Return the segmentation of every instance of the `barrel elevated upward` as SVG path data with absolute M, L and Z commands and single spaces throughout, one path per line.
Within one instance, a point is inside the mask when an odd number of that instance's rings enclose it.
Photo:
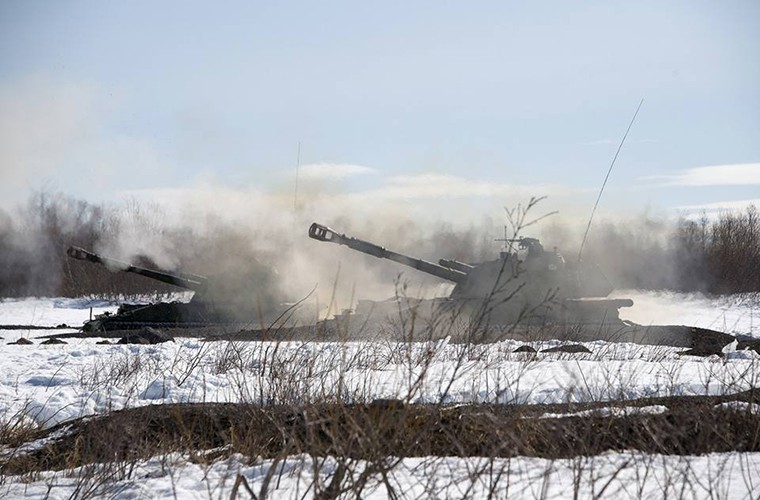
M 202 289 L 206 283 L 206 278 L 199 276 L 179 276 L 161 271 L 134 266 L 128 263 L 96 254 L 78 247 L 71 246 L 67 250 L 67 255 L 72 258 L 79 260 L 83 260 L 103 265 L 109 269 L 132 273 L 144 276 L 165 283 L 191 290 L 197 291 Z
M 380 246 L 357 238 L 349 237 L 344 234 L 338 233 L 328 227 L 314 222 L 309 229 L 309 236 L 314 239 L 344 245 L 357 251 L 383 259 L 391 260 L 426 273 L 459 284 L 467 280 L 467 273 L 435 264 L 424 260 L 411 257 L 388 250 Z

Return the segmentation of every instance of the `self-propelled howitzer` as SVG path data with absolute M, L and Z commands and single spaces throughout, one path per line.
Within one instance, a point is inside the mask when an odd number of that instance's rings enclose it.
M 77 247 L 69 247 L 66 254 L 72 258 L 104 266 L 113 272 L 124 272 L 138 275 L 194 292 L 190 302 L 175 301 L 146 304 L 121 304 L 116 314 L 105 314 L 85 323 L 83 330 L 88 331 L 102 331 L 135 329 L 147 326 L 163 328 L 199 328 L 211 326 L 229 328 L 266 324 L 282 315 L 289 307 L 279 290 L 276 270 L 255 262 L 248 262 L 244 269 L 237 268 L 234 273 L 215 277 L 211 279 L 194 274 L 176 273 L 136 266 L 110 257 L 105 257 Z
M 717 331 L 678 325 L 643 326 L 619 319 L 619 308 L 633 306 L 633 300 L 607 298 L 614 288 L 597 267 L 586 262 L 568 263 L 556 249 L 547 252 L 535 238 L 521 238 L 509 241 L 517 246 L 516 251 L 502 251 L 498 259 L 479 263 L 468 263 L 443 259 L 436 264 L 389 250 L 381 246 L 337 232 L 324 225 L 313 223 L 308 232 L 312 239 L 343 245 L 366 254 L 396 262 L 453 283 L 454 287 L 448 298 L 414 302 L 430 304 L 434 314 L 445 314 L 452 311 L 460 318 L 464 316 L 487 332 L 498 332 L 497 336 L 486 334 L 480 338 L 499 339 L 499 335 L 524 340 L 554 339 L 559 338 L 578 341 L 606 340 L 686 347 L 713 353 L 734 340 L 733 336 Z M 367 305 L 367 301 L 360 301 L 356 312 L 378 309 L 389 301 Z M 399 311 L 399 307 L 389 307 L 389 311 Z
M 633 305 L 630 299 L 604 299 L 613 289 L 602 273 L 594 265 L 568 265 L 557 250 L 545 251 L 537 239 L 522 238 L 512 241 L 526 253 L 522 258 L 515 252 L 501 252 L 499 259 L 475 264 L 471 264 L 443 258 L 436 264 L 389 250 L 381 246 L 337 232 L 324 225 L 313 223 L 309 229 L 309 236 L 314 239 L 340 244 L 369 255 L 393 261 L 455 284 L 449 298 L 458 303 L 489 311 L 488 321 L 503 324 L 517 321 L 530 322 L 562 319 L 567 320 L 568 313 L 577 322 L 599 321 L 603 318 L 610 320 L 618 318 L 617 308 Z

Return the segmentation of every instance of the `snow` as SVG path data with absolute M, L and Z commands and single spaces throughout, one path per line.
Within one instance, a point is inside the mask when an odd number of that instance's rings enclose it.
M 760 355 L 752 351 L 730 351 L 724 358 L 677 356 L 678 348 L 599 342 L 584 343 L 592 354 L 540 353 L 532 357 L 511 352 L 522 343 L 510 341 L 474 346 L 453 345 L 446 342 L 407 344 L 385 342 L 317 343 L 222 342 L 206 343 L 191 338 L 157 345 L 96 345 L 97 338 L 67 339 L 68 345 L 6 345 L 20 336 L 32 338 L 52 332 L 34 330 L 5 330 L 0 361 L 0 420 L 32 422 L 47 427 L 81 417 L 142 405 L 182 402 L 227 402 L 294 403 L 317 400 L 368 401 L 379 398 L 398 398 L 416 402 L 548 403 L 621 400 L 652 396 L 733 394 L 760 385 Z M 754 498 L 760 494 L 760 454 L 730 453 L 696 457 L 669 457 L 619 452 L 593 457 L 551 461 L 534 458 L 499 459 L 489 464 L 489 470 L 505 468 L 510 498 L 563 498 L 577 486 L 581 497 L 593 497 L 608 483 L 604 498 L 681 497 L 685 487 L 689 497 Z M 272 461 L 248 465 L 239 457 L 202 466 L 180 455 L 169 455 L 141 462 L 131 474 L 99 486 L 102 495 L 124 498 L 187 498 L 228 497 L 238 473 L 258 492 Z M 756 323 L 757 299 L 738 297 L 711 299 L 705 296 L 631 292 L 637 305 L 624 311 L 628 318 L 643 324 L 686 324 L 760 336 Z M 422 457 L 401 459 L 392 469 L 392 485 L 407 498 L 434 495 L 445 497 L 478 496 L 487 494 L 488 476 L 471 473 L 487 463 L 485 458 Z M 79 325 L 93 315 L 117 308 L 115 304 L 83 299 L 33 299 L 0 301 L 0 324 Z M 0 497 L 67 498 L 82 484 L 76 472 L 45 472 L 34 478 L 3 477 Z M 291 456 L 278 463 L 277 498 L 301 497 L 315 480 L 324 481 L 336 464 L 330 460 L 315 469 L 309 457 Z M 653 406 L 641 408 L 601 408 L 593 414 L 615 416 L 637 412 L 664 413 L 665 407 Z M 385 485 L 373 484 L 366 498 L 386 498 Z M 757 405 L 735 402 L 724 405 L 739 411 L 758 412 Z M 558 342 L 530 343 L 539 351 Z M 508 493 L 499 489 L 495 497 L 505 497 Z M 26 450 L 44 443 L 28 443 Z
M 742 334 L 760 337 L 760 294 L 748 294 L 712 297 L 697 293 L 680 293 L 657 291 L 616 290 L 609 297 L 614 298 L 631 298 L 635 302 L 632 307 L 620 309 L 620 317 L 642 325 L 677 324 L 712 329 L 734 334 Z
M 577 417 L 587 417 L 591 416 L 604 417 L 619 417 L 635 415 L 652 415 L 665 413 L 669 411 L 667 407 L 663 405 L 649 405 L 647 406 L 606 407 L 604 407 L 576 412 L 564 413 L 544 413 L 538 418 L 554 418 Z
M 716 405 L 716 407 L 722 408 L 729 409 L 739 412 L 744 412 L 752 414 L 760 415 L 760 405 L 756 403 L 751 403 L 740 401 L 730 401 Z
M 89 318 L 91 307 L 93 316 L 107 311 L 114 312 L 118 307 L 118 303 L 97 299 L 43 298 L 28 298 L 26 299 L 4 299 L 0 301 L 0 325 L 29 325 L 51 327 L 63 324 L 76 328 Z
M 657 498 L 710 498 L 753 499 L 760 495 L 760 453 L 718 453 L 701 456 L 646 455 L 636 452 L 614 452 L 591 457 L 556 460 L 520 457 L 509 459 L 438 457 L 404 458 L 389 466 L 387 485 L 377 480 L 370 480 L 361 493 L 361 499 L 389 499 L 389 486 L 398 498 L 487 498 L 490 491 L 494 498 L 546 499 L 587 498 L 622 499 Z M 338 465 L 335 458 L 323 459 L 304 455 L 290 456 L 277 463 L 271 460 L 257 461 L 250 465 L 239 455 L 207 465 L 195 463 L 180 454 L 170 454 L 138 462 L 137 466 L 114 470 L 100 469 L 114 476 L 110 482 L 100 482 L 92 469 L 43 473 L 33 478 L 7 477 L 0 493 L 8 498 L 48 499 L 68 499 L 73 493 L 86 491 L 98 498 L 206 499 L 211 498 L 233 498 L 231 493 L 239 475 L 258 496 L 270 469 L 274 468 L 268 491 L 271 498 L 314 498 L 315 482 L 323 489 Z M 364 462 L 353 462 L 355 478 L 364 470 Z M 239 498 L 250 498 L 241 487 L 238 492 Z M 344 498 L 357 498 L 358 492 L 353 491 Z
M 150 404 L 188 402 L 235 402 L 288 403 L 326 399 L 367 402 L 380 398 L 408 399 L 412 402 L 554 403 L 616 400 L 657 396 L 737 393 L 760 384 L 760 355 L 752 351 L 739 351 L 727 359 L 677 356 L 679 349 L 598 342 L 586 343 L 592 354 L 540 354 L 530 359 L 512 352 L 521 343 L 509 341 L 480 346 L 465 346 L 440 343 L 434 348 L 422 343 L 413 346 L 377 343 L 336 343 L 206 342 L 184 339 L 157 345 L 95 345 L 96 339 L 70 339 L 69 344 L 44 346 L 6 345 L 0 364 L 0 415 L 22 414 L 47 427 L 85 415 Z M 539 348 L 552 343 L 533 344 Z

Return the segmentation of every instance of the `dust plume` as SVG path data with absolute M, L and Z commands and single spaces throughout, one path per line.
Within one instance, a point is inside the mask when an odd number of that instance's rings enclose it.
M 67 245 L 77 245 L 116 259 L 181 274 L 189 273 L 209 277 L 209 291 L 219 303 L 244 298 L 258 304 L 292 303 L 304 298 L 324 309 L 329 304 L 333 312 L 354 306 L 358 299 L 385 299 L 394 296 L 400 284 L 409 284 L 404 293 L 417 298 L 446 294 L 451 286 L 426 274 L 343 247 L 307 238 L 307 228 L 316 221 L 346 235 L 363 239 L 401 253 L 434 262 L 443 257 L 473 264 L 497 258 L 502 249 L 505 225 L 510 229 L 504 206 L 466 222 L 433 217 L 422 219 L 410 216 L 403 203 L 367 203 L 360 207 L 333 192 L 306 185 L 295 207 L 292 193 L 207 185 L 195 188 L 136 193 L 126 201 L 95 205 L 58 194 L 37 193 L 18 214 L 0 213 L 0 242 L 4 263 L 3 294 L 81 294 L 85 288 L 115 279 L 110 275 L 100 276 L 97 283 L 82 278 L 64 253 Z M 700 228 L 649 213 L 632 216 L 601 219 L 593 225 L 582 258 L 597 264 L 616 288 L 710 290 L 716 273 L 705 254 L 697 251 L 713 240 L 693 239 Z M 520 235 L 540 238 L 547 249 L 558 247 L 568 261 L 576 259 L 585 220 L 565 214 L 556 202 L 537 205 L 534 219 L 557 209 L 561 212 L 525 228 Z M 701 227 L 704 238 L 715 228 Z

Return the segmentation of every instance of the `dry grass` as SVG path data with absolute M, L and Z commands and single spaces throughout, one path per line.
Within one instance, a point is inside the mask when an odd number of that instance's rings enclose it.
M 760 392 L 752 391 L 730 396 L 688 396 L 640 399 L 619 403 L 585 403 L 545 405 L 436 405 L 406 404 L 397 400 L 378 400 L 369 404 L 314 403 L 303 406 L 201 403 L 146 406 L 70 422 L 35 432 L 25 429 L 2 433 L 3 445 L 19 449 L 20 444 L 41 440 L 38 448 L 4 457 L 0 464 L 2 474 L 26 474 L 39 471 L 68 469 L 103 462 L 127 462 L 179 451 L 207 461 L 219 456 L 202 453 L 211 449 L 222 449 L 224 454 L 240 453 L 249 457 L 274 458 L 299 454 L 342 457 L 374 463 L 396 457 L 453 456 L 465 457 L 502 457 L 531 456 L 555 459 L 597 454 L 612 450 L 636 450 L 646 453 L 689 455 L 733 451 L 760 451 L 760 414 L 717 405 L 731 401 L 760 402 Z M 657 405 L 666 406 L 668 411 L 652 414 L 635 409 Z M 620 408 L 619 416 L 609 416 L 601 409 Z

